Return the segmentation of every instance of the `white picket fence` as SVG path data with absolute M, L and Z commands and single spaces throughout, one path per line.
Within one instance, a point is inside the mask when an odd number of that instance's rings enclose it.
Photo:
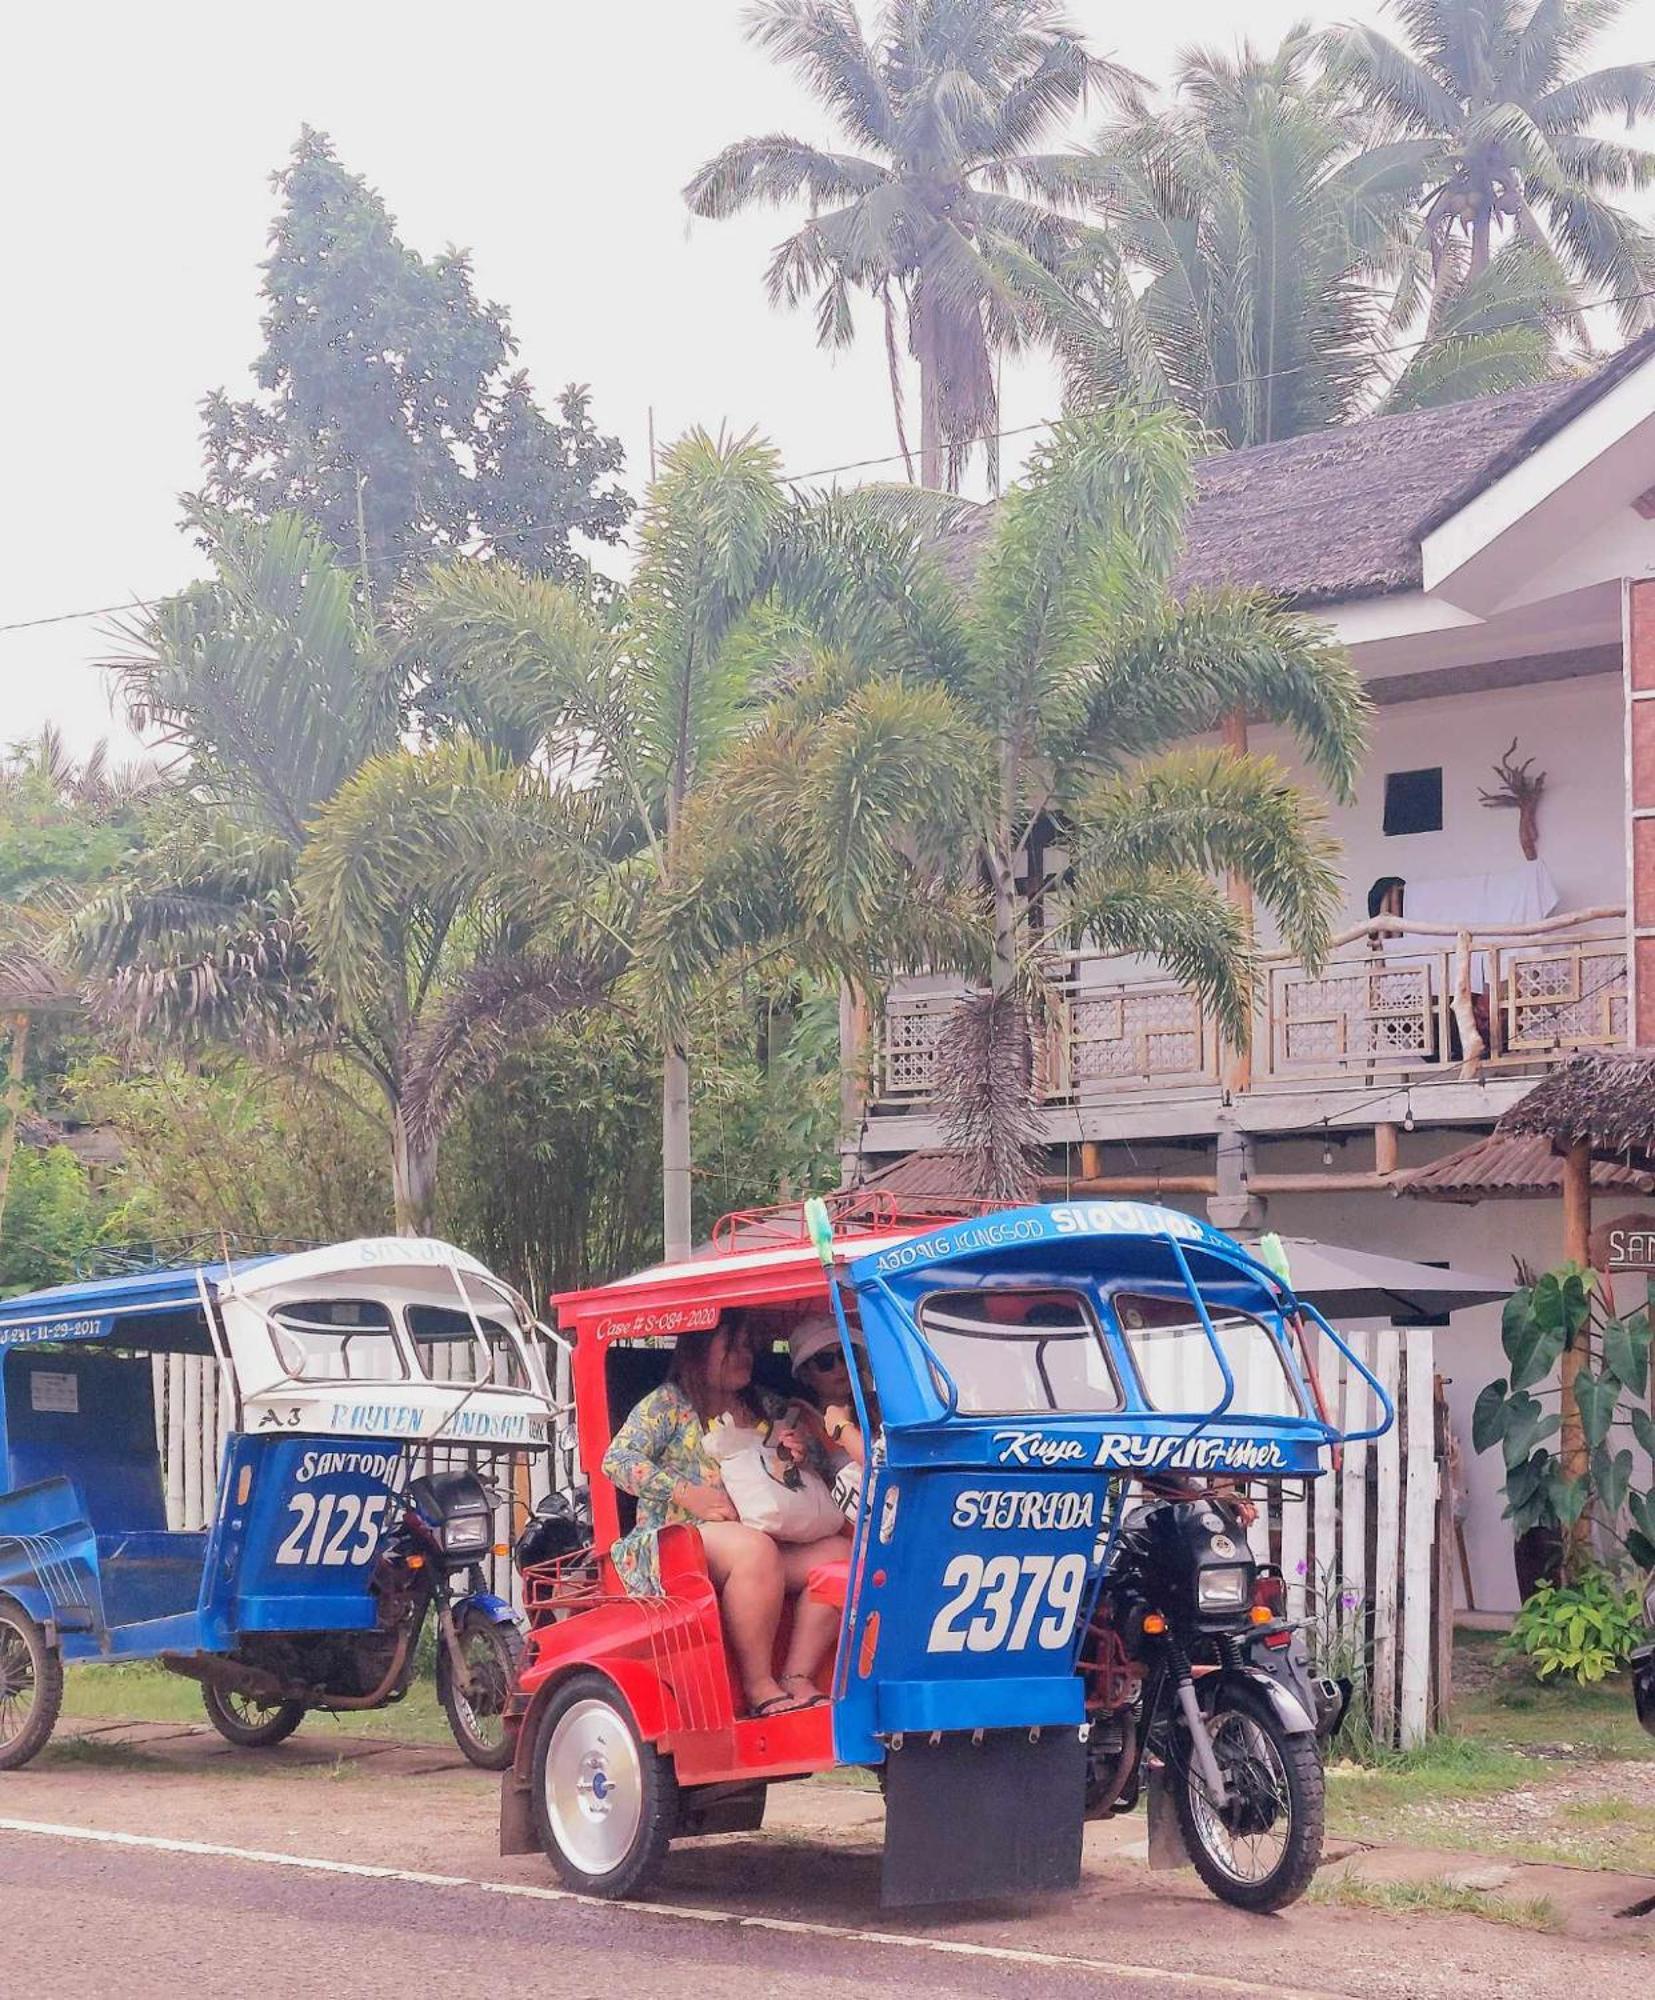
M 1322 1666 L 1347 1672 L 1353 1656 L 1363 1663 L 1376 1735 L 1403 1748 L 1420 1742 L 1448 1704 L 1452 1597 L 1446 1554 L 1452 1539 L 1447 1513 L 1431 1329 L 1386 1328 L 1344 1336 L 1384 1385 L 1398 1412 L 1398 1422 L 1379 1441 L 1344 1446 L 1341 1464 L 1309 1485 L 1257 1489 L 1259 1513 L 1249 1535 L 1258 1560 L 1279 1562 L 1286 1578 L 1290 1616 L 1307 1622 L 1314 1638 L 1342 1638 Z M 155 1411 L 170 1527 L 187 1530 L 209 1526 L 215 1505 L 221 1451 L 231 1423 L 231 1402 L 212 1361 L 175 1355 L 154 1358 Z M 509 1547 L 535 1502 L 576 1477 L 572 1455 L 566 1448 L 530 1456 L 495 1481 L 512 1485 L 496 1521 L 496 1542 Z M 1330 1413 L 1341 1412 L 1346 1429 L 1368 1428 L 1375 1419 L 1372 1392 L 1326 1338 L 1319 1336 L 1318 1373 Z M 470 1380 L 474 1356 L 469 1344 L 436 1348 L 428 1364 L 435 1379 Z M 492 1559 L 492 1587 L 520 1606 L 522 1594 L 508 1557 Z M 475 1462 L 475 1454 L 450 1449 L 424 1452 L 420 1469 L 445 1469 Z M 557 1401 L 566 1408 L 570 1396 L 567 1357 L 557 1350 Z M 1243 1377 L 1240 1398 L 1264 1393 L 1260 1384 Z

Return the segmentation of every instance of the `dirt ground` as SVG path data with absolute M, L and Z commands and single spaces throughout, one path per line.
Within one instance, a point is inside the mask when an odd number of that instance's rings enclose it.
M 1450 1851 L 1329 1841 L 1329 1858 L 1311 1898 L 1273 1919 L 1250 1918 L 1214 1902 L 1189 1870 L 1152 1874 L 1146 1867 L 1143 1820 L 1137 1815 L 1090 1828 L 1080 1893 L 1030 1904 L 891 1914 L 878 1909 L 879 1795 L 852 1785 L 818 1781 L 773 1788 L 764 1834 L 685 1843 L 673 1851 L 656 1899 L 660 1904 L 860 1932 L 915 1933 L 1135 1968 L 1201 1975 L 1301 1993 L 1351 1996 L 1544 1995 L 1646 1991 L 1655 1977 L 1655 1875 L 1480 1858 L 1456 1838 Z M 408 1745 L 310 1726 L 272 1753 L 237 1752 L 200 1725 L 72 1722 L 33 1767 L 0 1778 L 0 1825 L 96 1829 L 313 1859 L 365 1863 L 490 1883 L 548 1885 L 551 1872 L 538 1857 L 501 1858 L 496 1851 L 497 1784 L 439 1745 Z M 1395 1900 L 1414 1884 L 1440 1900 L 1446 1883 L 1486 1914 L 1404 1913 Z M 1651 1804 L 1655 1766 L 1627 1766 L 1625 1779 Z M 1599 1791 L 1574 1802 L 1616 1809 L 1616 1794 Z M 1521 1820 L 1526 1807 L 1507 1798 L 1494 1810 Z M 1556 1930 L 1529 1928 L 1537 1907 Z M 1382 1907 L 1346 1906 L 1366 1896 Z

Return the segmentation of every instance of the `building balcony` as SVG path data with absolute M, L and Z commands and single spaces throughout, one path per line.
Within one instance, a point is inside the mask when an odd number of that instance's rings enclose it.
M 1282 953 L 1261 960 L 1250 1058 L 1239 1063 L 1197 995 L 1175 981 L 1094 951 L 1053 954 L 1045 961 L 1042 1018 L 1037 1027 L 1034 1086 L 1037 1103 L 1058 1110 L 1244 1096 L 1538 1074 L 1580 1049 L 1618 1049 L 1628 1042 L 1628 960 L 1624 911 L 1600 907 L 1498 932 L 1385 918 L 1343 934 L 1316 972 Z M 871 1112 L 875 1118 L 925 1113 L 930 1102 L 937 1045 L 963 992 L 917 992 L 897 985 L 885 999 Z

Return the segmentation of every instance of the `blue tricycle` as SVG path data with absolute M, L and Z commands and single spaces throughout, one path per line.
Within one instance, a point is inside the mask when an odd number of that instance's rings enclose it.
M 1349 1691 L 1315 1674 L 1287 1610 L 1283 1578 L 1248 1546 L 1246 1485 L 1313 1479 L 1341 1434 L 1323 1413 L 1304 1336 L 1310 1312 L 1283 1279 L 1229 1237 L 1185 1214 L 1144 1204 L 1085 1200 L 935 1220 L 844 1198 L 837 1217 L 743 1218 L 704 1255 L 554 1301 L 572 1359 L 581 1454 L 591 1478 L 591 1547 L 564 1521 L 561 1552 L 524 1569 L 531 1628 L 507 1721 L 516 1752 L 502 1785 L 504 1851 L 543 1849 L 565 1883 L 588 1894 L 630 1896 L 650 1884 L 672 1840 L 760 1826 L 767 1786 L 844 1764 L 876 1771 L 886 1797 L 884 1899 L 898 1905 L 1061 1888 L 1078 1880 L 1083 1823 L 1150 1799 L 1152 1853 L 1185 1852 L 1214 1893 L 1242 1907 L 1271 1911 L 1301 1894 L 1320 1858 L 1323 1818 L 1321 1743 L 1336 1728 Z M 629 1590 L 610 1553 L 633 1504 L 601 1471 L 616 1425 L 669 1370 L 676 1342 L 742 1329 L 762 1381 L 791 1330 L 826 1307 L 836 1313 L 865 1458 L 851 1541 L 810 1573 L 804 1595 L 838 1610 L 838 1642 L 815 1703 L 747 1709 L 700 1535 L 692 1522 L 659 1530 L 657 1589 Z M 1373 1388 L 1375 1435 L 1392 1419 L 1380 1384 L 1343 1348 Z
M 546 1449 L 552 1412 L 542 1346 L 523 1300 L 472 1258 L 439 1241 L 398 1238 L 80 1283 L 0 1302 L 0 1771 L 25 1765 L 50 1739 L 61 1706 L 63 1663 L 150 1659 L 201 1683 L 208 1719 L 233 1744 L 268 1748 L 290 1735 L 307 1712 L 376 1709 L 406 1693 L 425 1616 L 436 1615 L 438 1691 L 461 1750 L 488 1769 L 510 1754 L 502 1719 L 522 1640 L 511 1606 L 484 1586 L 483 1566 L 496 1550 L 501 1495 L 478 1477 L 478 1460 Z M 200 1357 L 217 1377 L 224 1435 L 188 1441 L 209 1460 L 204 1527 L 169 1520 L 156 1392 L 177 1357 Z

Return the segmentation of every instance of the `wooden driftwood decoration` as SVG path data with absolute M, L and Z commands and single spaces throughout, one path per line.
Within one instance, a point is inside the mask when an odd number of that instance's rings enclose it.
M 1524 858 L 1533 862 L 1538 856 L 1538 806 L 1546 781 L 1546 772 L 1532 773 L 1533 757 L 1519 764 L 1514 760 L 1518 744 L 1515 736 L 1506 753 L 1493 769 L 1499 783 L 1493 790 L 1480 790 L 1480 802 L 1489 809 L 1516 809 L 1519 814 L 1519 841 Z
M 1469 931 L 1461 930 L 1457 936 L 1454 963 L 1452 1012 L 1460 1033 L 1462 1052 L 1461 1079 L 1472 1080 L 1479 1076 L 1485 1051 L 1485 1043 L 1476 1022 L 1471 983 L 1471 940 Z

